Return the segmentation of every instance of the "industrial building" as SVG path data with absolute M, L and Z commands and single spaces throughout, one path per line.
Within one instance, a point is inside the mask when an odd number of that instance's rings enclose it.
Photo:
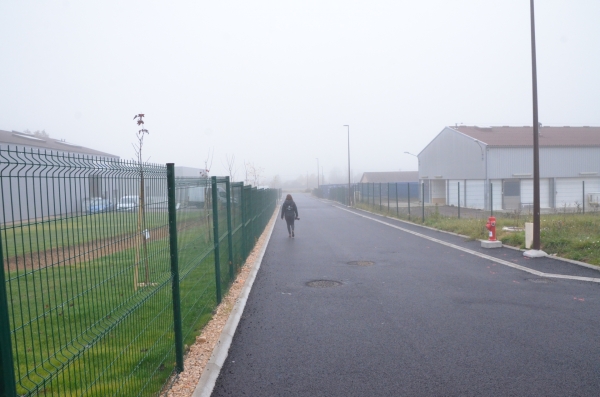
M 418 182 L 419 177 L 418 171 L 399 171 L 395 172 L 364 172 L 359 183 L 395 183 L 414 182 Z
M 445 128 L 418 154 L 419 166 L 419 175 L 425 203 L 444 205 L 459 205 L 472 208 L 515 211 L 530 208 L 533 203 L 533 127 L 489 127 L 460 125 Z M 600 194 L 600 127 L 556 127 L 540 126 L 539 131 L 540 203 L 541 209 L 574 209 L 585 206 L 597 207 Z

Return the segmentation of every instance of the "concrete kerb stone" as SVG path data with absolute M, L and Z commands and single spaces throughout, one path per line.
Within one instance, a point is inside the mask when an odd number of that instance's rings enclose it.
M 492 241 L 488 240 L 480 240 L 482 249 L 483 248 L 491 249 L 496 248 L 502 248 L 503 246 L 502 242 L 497 240 Z
M 346 206 L 348 208 L 358 211 L 360 211 L 374 215 L 383 217 L 387 219 L 393 220 L 435 231 L 471 240 L 470 236 L 467 236 L 452 232 L 442 230 L 401 219 L 384 215 L 378 214 L 367 210 Z M 559 257 L 550 253 L 546 258 L 550 258 L 556 260 L 573 264 L 595 270 L 600 272 L 600 266 L 596 266 L 582 262 L 565 258 Z M 525 249 L 521 249 L 513 246 L 502 244 L 502 247 L 522 252 L 526 251 Z M 329 204 L 333 204 L 340 205 L 340 203 L 333 201 L 325 199 L 318 199 L 317 199 Z
M 258 255 L 247 278 L 238 298 L 222 331 L 219 339 L 208 362 L 196 387 L 192 397 L 210 397 L 214 388 L 216 381 L 228 355 L 229 350 L 234 335 L 244 310 L 251 289 L 259 269 L 271 236 L 276 223 L 271 221 L 278 215 L 279 207 L 277 207 L 270 221 L 271 225 L 270 230 L 267 230 L 266 241 Z

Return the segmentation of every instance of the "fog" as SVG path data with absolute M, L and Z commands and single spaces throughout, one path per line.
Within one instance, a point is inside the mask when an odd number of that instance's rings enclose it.
M 132 116 L 144 112 L 148 135 L 144 142 L 143 157 L 151 162 L 202 168 L 210 166 L 210 175 L 228 175 L 227 158 L 234 159 L 235 180 L 244 180 L 246 164 L 260 170 L 261 184 L 307 178 L 314 181 L 319 163 L 326 182 L 347 181 L 349 127 L 351 167 L 354 182 L 366 171 L 417 170 L 417 159 L 403 152 L 418 153 L 448 124 L 532 126 L 530 15 L 528 0 L 484 1 L 480 0 L 380 1 L 321 0 L 287 1 L 1 1 L 0 5 L 0 130 L 43 130 L 51 136 L 130 159 L 135 157 L 133 146 L 138 128 Z M 545 125 L 600 125 L 600 0 L 537 0 L 535 9 L 538 71 L 539 119 Z

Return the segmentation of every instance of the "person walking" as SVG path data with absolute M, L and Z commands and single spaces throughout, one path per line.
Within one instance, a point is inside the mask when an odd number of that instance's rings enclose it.
M 292 196 L 288 193 L 282 206 L 281 213 L 281 219 L 285 219 L 287 225 L 287 229 L 290 237 L 294 237 L 294 221 L 299 219 L 298 214 L 298 210 L 296 204 L 293 200 Z

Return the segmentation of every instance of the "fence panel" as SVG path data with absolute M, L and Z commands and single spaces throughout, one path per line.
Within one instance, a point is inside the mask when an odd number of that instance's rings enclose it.
M 9 311 L 16 389 L 17 394 L 73 395 L 77 394 L 106 395 L 143 394 L 147 390 L 160 388 L 169 371 L 164 364 L 173 360 L 171 345 L 163 336 L 173 328 L 170 292 L 170 272 L 168 248 L 167 211 L 161 208 L 160 197 L 150 200 L 150 195 L 166 189 L 166 170 L 164 166 L 138 165 L 110 160 L 12 150 L 1 151 L 2 225 L 3 267 Z M 135 194 L 142 196 L 149 198 L 121 208 L 117 197 Z
M 0 293 L 0 321 L 10 326 L 0 329 L 0 394 L 63 396 L 152 396 L 166 390 L 182 369 L 183 344 L 192 344 L 217 304 L 217 287 L 227 290 L 237 267 L 241 266 L 277 205 L 277 191 L 248 188 L 240 184 L 230 185 L 227 178 L 215 178 L 215 189 L 204 179 L 168 177 L 165 165 L 142 164 L 105 159 L 3 148 L 0 152 L 0 252 L 2 266 Z M 219 268 L 226 277 L 216 281 L 216 260 L 221 259 Z M 221 256 L 215 256 L 215 241 L 221 245 Z
M 482 181 L 450 180 L 444 182 L 444 189 L 437 185 L 435 195 L 431 194 L 432 185 L 431 181 L 403 183 L 360 183 L 352 186 L 356 206 L 392 215 L 414 219 L 432 216 L 479 218 L 486 218 L 491 214 L 503 217 L 512 217 L 531 214 L 532 204 L 522 197 L 531 196 L 531 187 L 528 181 L 521 182 L 521 192 L 516 201 L 518 207 L 513 207 L 512 197 L 507 198 L 503 186 L 504 180 L 493 180 L 487 185 Z M 576 188 L 569 191 L 573 198 L 567 205 L 561 201 L 562 207 L 549 207 L 553 199 L 545 198 L 542 202 L 541 214 L 574 214 L 592 212 L 600 212 L 600 192 L 588 192 L 588 186 L 596 187 L 595 183 L 587 181 L 578 181 Z M 347 205 L 348 190 L 347 185 L 321 185 L 314 193 L 326 198 Z M 540 194 L 549 195 L 549 189 L 543 188 Z

